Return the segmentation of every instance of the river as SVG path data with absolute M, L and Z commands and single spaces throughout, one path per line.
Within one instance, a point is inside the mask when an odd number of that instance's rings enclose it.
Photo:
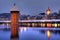
M 19 38 L 17 39 L 16 40 L 60 40 L 60 29 L 59 28 L 51 28 L 50 30 L 49 28 L 31 28 L 31 27 L 28 27 L 26 28 L 26 27 L 19 27 L 18 31 L 19 31 Z M 0 40 L 12 40 L 10 37 L 11 34 L 10 34 L 10 29 L 6 30 L 4 28 L 9 28 L 10 27 L 10 25 L 3 25 L 3 24 L 0 24 Z M 56 31 L 56 29 L 59 29 Z M 53 30 L 52 30 L 53 29 Z M 15 39 L 14 40 L 15 40 Z

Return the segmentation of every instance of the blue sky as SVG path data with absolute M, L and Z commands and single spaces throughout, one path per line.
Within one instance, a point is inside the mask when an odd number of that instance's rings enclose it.
M 9 13 L 11 8 L 12 8 L 13 4 L 16 3 L 16 5 L 18 8 L 21 14 L 26 14 L 29 15 L 27 14 L 32 15 L 36 15 L 42 12 L 46 12 L 45 11 L 49 6 L 51 8 L 51 12 L 58 12 L 60 7 L 60 0 L 0 0 L 0 13 Z

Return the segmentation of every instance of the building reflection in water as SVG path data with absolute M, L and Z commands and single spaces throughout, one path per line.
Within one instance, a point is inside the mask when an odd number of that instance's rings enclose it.
M 28 29 L 25 27 L 19 27 L 19 30 L 21 33 L 26 31 Z M 9 40 L 19 40 L 19 38 L 12 38 Z
M 48 38 L 48 40 L 50 40 L 51 34 L 52 33 L 48 30 L 47 29 L 46 34 Z
M 20 40 L 17 38 L 12 38 L 9 40 Z
M 21 33 L 26 31 L 28 29 L 25 27 L 20 27 L 19 29 Z

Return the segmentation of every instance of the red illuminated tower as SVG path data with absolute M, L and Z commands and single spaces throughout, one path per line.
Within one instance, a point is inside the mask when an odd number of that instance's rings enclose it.
M 11 14 L 11 38 L 18 38 L 19 37 L 18 34 L 18 20 L 19 10 L 17 9 L 15 4 L 14 4 L 10 12 Z

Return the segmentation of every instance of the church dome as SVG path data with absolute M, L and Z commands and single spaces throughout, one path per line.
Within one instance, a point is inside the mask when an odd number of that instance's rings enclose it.
M 46 9 L 46 13 L 48 16 L 51 12 L 50 8 L 48 7 L 47 11 Z

